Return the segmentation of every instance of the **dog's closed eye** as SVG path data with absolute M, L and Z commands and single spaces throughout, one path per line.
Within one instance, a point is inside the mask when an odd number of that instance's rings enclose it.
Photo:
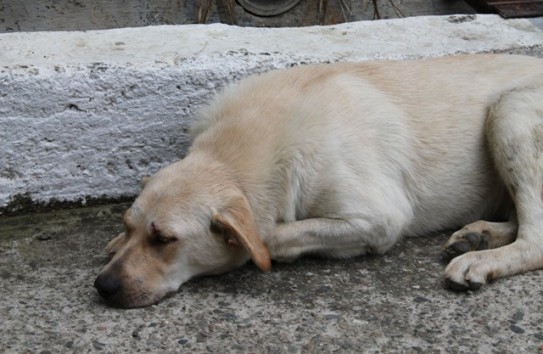
M 156 242 L 161 244 L 165 244 L 177 241 L 177 238 L 173 236 L 163 234 L 161 230 L 158 228 L 154 222 L 152 222 L 151 225 L 151 234 L 153 242 Z

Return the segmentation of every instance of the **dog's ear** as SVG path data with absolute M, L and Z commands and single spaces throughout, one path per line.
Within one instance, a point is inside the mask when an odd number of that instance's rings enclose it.
M 108 243 L 105 247 L 105 252 L 109 255 L 107 256 L 111 257 L 123 246 L 126 241 L 125 232 L 122 232 L 117 236 L 108 242 Z
M 270 271 L 271 267 L 271 260 L 269 252 L 259 236 L 249 204 L 246 198 L 242 196 L 237 196 L 232 199 L 226 207 L 214 212 L 212 218 L 211 227 L 223 235 L 228 245 L 235 247 L 244 247 L 249 253 L 253 261 L 258 267 L 264 271 Z
M 146 176 L 142 177 L 140 184 L 141 188 L 141 189 L 145 188 L 145 187 L 151 178 L 150 176 Z

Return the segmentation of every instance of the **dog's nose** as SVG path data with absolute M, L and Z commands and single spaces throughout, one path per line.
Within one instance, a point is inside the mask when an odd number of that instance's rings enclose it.
M 99 275 L 96 279 L 94 283 L 95 288 L 96 288 L 101 296 L 106 299 L 110 298 L 116 294 L 121 288 L 121 283 L 119 278 L 111 273 L 107 272 Z

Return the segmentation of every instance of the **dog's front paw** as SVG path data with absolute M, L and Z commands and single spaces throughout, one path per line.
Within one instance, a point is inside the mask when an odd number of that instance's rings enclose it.
M 451 289 L 459 291 L 472 290 L 476 290 L 492 278 L 492 265 L 488 262 L 484 256 L 484 251 L 477 252 L 472 252 L 464 254 L 453 259 L 446 268 L 444 273 L 446 285 Z
M 290 248 L 282 247 L 275 246 L 275 247 L 268 249 L 270 250 L 271 258 L 275 261 L 283 263 L 291 263 L 295 261 L 296 259 L 300 257 L 301 253 L 298 249 L 294 248 Z
M 284 242 L 279 242 L 277 238 L 275 238 L 268 242 L 267 246 L 269 250 L 272 260 L 283 263 L 291 263 L 301 256 L 301 250 L 297 247 L 288 247 Z
M 276 255 L 271 258 L 275 261 L 282 263 L 292 263 L 299 257 L 297 256 L 290 256 L 286 255 L 280 256 L 282 255 Z
M 470 231 L 470 230 L 463 229 L 454 233 L 450 238 L 444 248 L 443 254 L 445 258 L 451 259 L 465 253 L 472 251 L 480 250 L 484 250 L 489 248 L 489 238 L 488 234 Z

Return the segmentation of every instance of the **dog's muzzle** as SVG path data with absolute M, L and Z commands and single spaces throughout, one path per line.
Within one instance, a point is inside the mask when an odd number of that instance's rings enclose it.
M 94 287 L 98 290 L 99 294 L 107 301 L 111 301 L 120 291 L 122 287 L 121 281 L 118 277 L 113 274 L 109 272 L 106 272 L 99 275 L 96 279 L 94 283 Z

